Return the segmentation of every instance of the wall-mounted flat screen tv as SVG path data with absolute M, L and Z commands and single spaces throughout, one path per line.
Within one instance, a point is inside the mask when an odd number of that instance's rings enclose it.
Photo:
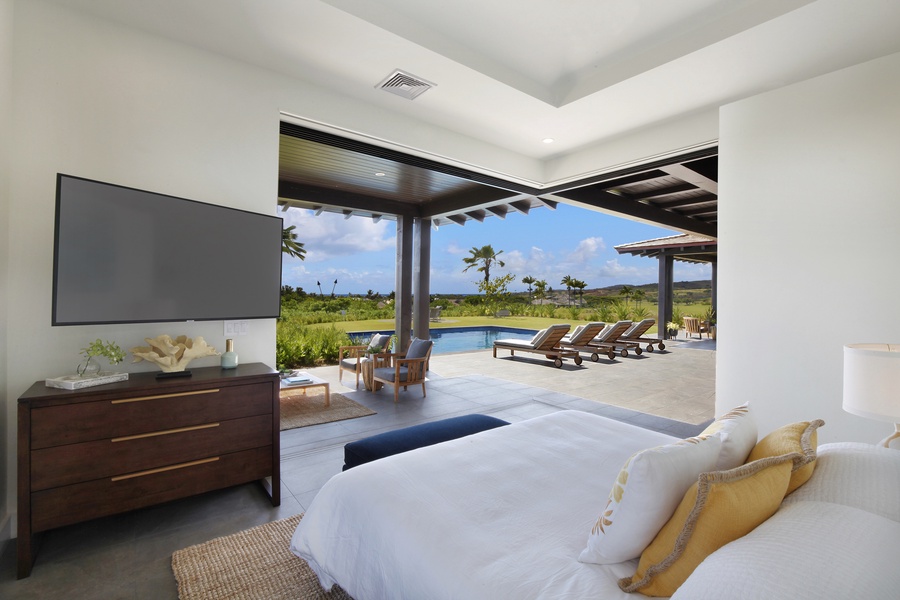
M 52 314 L 52 325 L 71 325 L 271 318 L 280 316 L 281 256 L 282 222 L 280 218 L 59 174 L 57 180 Z

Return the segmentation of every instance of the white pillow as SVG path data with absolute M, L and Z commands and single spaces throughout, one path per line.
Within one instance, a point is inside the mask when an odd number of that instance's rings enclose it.
M 837 503 L 858 508 L 900 522 L 900 451 L 862 443 L 843 442 L 820 445 L 817 450 L 816 467 L 810 479 L 801 487 L 785 498 L 784 505 L 805 501 L 817 501 Z
M 722 443 L 719 459 L 716 465 L 715 470 L 729 470 L 744 464 L 747 458 L 757 442 L 758 430 L 750 411 L 749 402 L 735 408 L 718 418 L 703 431 L 698 438 L 714 434 L 721 439 Z
M 581 553 L 578 560 L 586 563 L 613 564 L 639 557 L 674 512 L 690 486 L 696 482 L 700 473 L 713 470 L 720 453 L 721 441 L 716 435 L 703 438 L 692 438 L 638 452 L 627 460 L 613 485 L 608 501 L 588 537 L 587 546 Z
M 726 545 L 707 557 L 672 596 L 672 600 L 756 600 L 774 598 L 797 600 L 896 598 L 900 585 L 900 571 L 895 564 L 900 552 L 900 523 L 849 506 L 820 502 L 801 502 L 782 507 L 778 512 L 747 535 Z

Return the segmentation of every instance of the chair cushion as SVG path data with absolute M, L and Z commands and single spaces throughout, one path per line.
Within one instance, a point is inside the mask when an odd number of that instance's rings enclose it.
M 392 367 L 381 367 L 373 370 L 373 374 L 375 378 L 392 382 L 395 382 L 395 378 L 397 371 Z M 408 368 L 402 365 L 399 369 L 399 382 L 405 382 L 408 378 Z
M 340 364 L 343 369 L 352 371 L 356 371 L 358 362 L 357 363 L 357 358 L 346 358 L 341 360 Z
M 378 348 L 384 351 L 388 350 L 384 347 L 390 342 L 391 336 L 390 334 L 385 334 L 375 333 L 372 337 L 367 346 L 369 348 Z
M 417 425 L 376 435 L 346 444 L 344 448 L 345 459 L 344 470 L 378 459 L 410 450 L 462 437 L 509 424 L 508 422 L 488 415 L 472 414 Z
M 405 356 L 405 358 L 409 359 L 424 358 L 427 354 L 432 344 L 432 340 L 425 340 L 414 338 L 411 342 Z

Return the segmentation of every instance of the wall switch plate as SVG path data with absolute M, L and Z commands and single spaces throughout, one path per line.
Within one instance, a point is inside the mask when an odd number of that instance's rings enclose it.
M 245 320 L 237 321 L 235 320 L 227 321 L 223 321 L 224 325 L 224 336 L 227 338 L 249 334 L 249 321 Z

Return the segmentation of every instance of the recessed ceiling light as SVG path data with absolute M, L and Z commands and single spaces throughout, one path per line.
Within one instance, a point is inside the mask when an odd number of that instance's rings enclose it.
M 384 177 L 385 175 L 385 173 L 383 172 L 377 172 L 376 171 L 375 176 L 380 177 Z
M 550 144 L 554 142 L 555 140 L 552 138 L 545 138 L 541 141 L 546 144 Z

